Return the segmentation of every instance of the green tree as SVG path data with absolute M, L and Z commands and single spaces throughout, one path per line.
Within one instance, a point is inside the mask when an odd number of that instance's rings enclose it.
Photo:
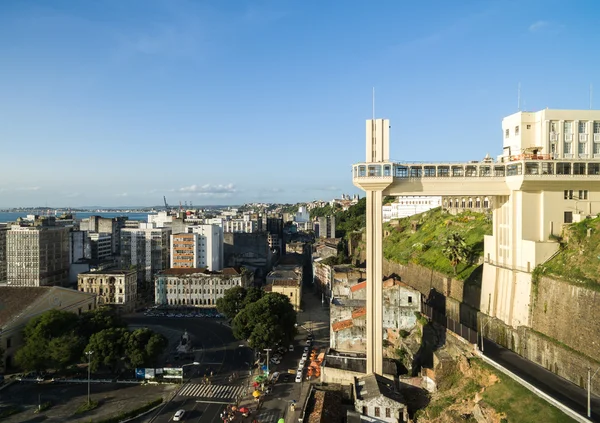
M 121 362 L 121 358 L 125 357 L 126 347 L 130 333 L 126 328 L 109 328 L 101 331 L 92 335 L 84 351 L 93 351 L 90 361 L 91 369 L 94 372 L 101 368 L 105 368 L 113 372 L 117 370 Z
M 455 276 L 457 273 L 457 265 L 469 259 L 469 250 L 464 238 L 458 233 L 455 232 L 450 234 L 443 242 L 443 248 L 442 252 L 447 259 L 449 260 L 453 268 Z
M 38 371 L 49 369 L 61 369 L 67 366 L 80 357 L 83 345 L 81 338 L 76 333 L 78 318 L 74 313 L 52 309 L 29 321 L 23 331 L 25 343 L 17 352 L 15 356 L 16 363 L 25 370 Z
M 236 286 L 229 289 L 224 293 L 223 297 L 217 299 L 217 309 L 220 313 L 224 315 L 229 319 L 235 318 L 238 313 L 243 309 L 245 305 L 244 301 L 247 294 L 247 290 L 243 287 Z
M 285 345 L 292 341 L 295 335 L 296 313 L 287 296 L 277 293 L 268 293 L 257 301 L 247 304 L 232 321 L 233 335 L 238 339 L 247 339 L 251 348 L 260 349 L 272 347 L 278 342 Z
M 163 335 L 156 333 L 149 329 L 145 328 L 141 328 L 134 331 L 129 334 L 125 348 L 125 354 L 127 359 L 127 363 L 133 368 L 137 367 L 150 366 L 154 365 L 158 357 L 168 345 L 168 341 Z
M 116 315 L 114 311 L 107 307 L 101 307 L 94 310 L 84 313 L 80 316 L 77 328 L 77 333 L 87 341 L 94 334 L 106 329 L 113 328 L 126 327 L 125 323 Z

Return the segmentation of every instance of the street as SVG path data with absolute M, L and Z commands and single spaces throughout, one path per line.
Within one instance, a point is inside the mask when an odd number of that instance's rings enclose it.
M 568 407 L 584 416 L 587 416 L 587 393 L 584 389 L 532 362 L 511 351 L 499 346 L 488 339 L 484 338 L 484 354 L 504 367 L 538 388 L 542 391 L 551 396 Z M 597 396 L 592 396 L 592 421 L 600 421 L 600 400 Z
M 126 321 L 131 325 L 148 327 L 155 330 L 188 332 L 192 338 L 196 357 L 189 362 L 197 361 L 198 365 L 186 365 L 185 370 L 185 382 L 179 389 L 173 399 L 158 410 L 139 421 L 150 423 L 164 423 L 173 421 L 174 414 L 180 409 L 185 410 L 184 422 L 220 423 L 220 415 L 226 408 L 228 404 L 234 404 L 240 399 L 253 411 L 252 415 L 243 419 L 239 414 L 234 422 L 250 422 L 255 419 L 262 423 L 275 423 L 283 416 L 287 422 L 297 421 L 300 410 L 300 402 L 308 390 L 308 382 L 295 383 L 293 374 L 285 375 L 288 369 L 296 369 L 301 357 L 308 331 L 312 330 L 315 336 L 314 346 L 323 351 L 329 344 L 329 312 L 327 304 L 323 305 L 320 297 L 309 290 L 305 290 L 303 297 L 303 311 L 298 314 L 298 331 L 294 352 L 286 352 L 280 364 L 268 366 L 270 373 L 280 372 L 281 378 L 272 388 L 271 392 L 263 397 L 260 409 L 256 410 L 257 403 L 250 396 L 252 391 L 251 384 L 254 374 L 250 376 L 250 363 L 254 362 L 251 350 L 233 337 L 231 329 L 220 320 L 199 318 L 151 318 L 138 315 L 127 317 Z M 290 405 L 293 400 L 298 406 L 295 413 L 290 410 Z M 230 377 L 234 372 L 238 375 L 230 381 Z M 205 375 L 210 381 L 209 385 L 205 383 Z

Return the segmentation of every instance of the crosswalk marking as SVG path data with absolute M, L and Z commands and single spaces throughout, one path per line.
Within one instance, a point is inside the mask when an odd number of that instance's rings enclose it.
M 181 396 L 207 398 L 221 398 L 234 399 L 238 396 L 244 394 L 245 390 L 245 386 L 217 385 L 195 384 L 188 384 L 177 394 Z
M 255 417 L 259 422 L 264 423 L 273 423 L 277 421 L 281 413 L 279 410 L 267 410 L 263 411 L 259 411 L 258 415 Z

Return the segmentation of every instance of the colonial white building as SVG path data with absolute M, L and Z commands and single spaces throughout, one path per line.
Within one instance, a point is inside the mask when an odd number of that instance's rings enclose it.
M 195 268 L 173 268 L 160 272 L 155 278 L 155 304 L 160 305 L 206 307 L 215 307 L 217 299 L 222 297 L 227 290 L 236 286 L 246 287 L 251 281 L 249 273 L 243 272 L 241 268 L 226 268 L 219 272 L 212 272 L 205 269 Z
M 405 399 L 395 389 L 394 381 L 379 375 L 374 374 L 370 374 L 360 378 L 354 378 L 353 390 L 355 411 L 362 416 L 375 418 L 371 421 L 393 423 L 402 423 L 408 421 L 408 412 Z
M 135 308 L 137 293 L 137 272 L 134 270 L 105 270 L 99 271 L 84 272 L 78 275 L 78 291 L 95 294 L 97 306 L 108 305 L 115 305 L 123 309 L 123 311 L 130 311 Z
M 398 196 L 394 202 L 387 204 L 383 206 L 383 222 L 387 222 L 393 219 L 398 219 L 411 216 L 417 214 L 422 213 L 442 205 L 442 196 Z

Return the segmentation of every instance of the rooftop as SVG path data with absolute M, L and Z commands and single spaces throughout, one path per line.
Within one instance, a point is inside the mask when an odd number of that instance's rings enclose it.
M 355 378 L 355 390 L 357 399 L 364 400 L 372 399 L 382 395 L 401 404 L 404 404 L 404 399 L 401 394 L 396 391 L 394 385 L 393 381 L 377 374 L 370 374 L 360 378 Z
M 171 276 L 181 276 L 198 274 L 213 275 L 236 276 L 241 274 L 241 268 L 237 267 L 233 267 L 229 268 L 225 268 L 220 271 L 211 271 L 206 268 L 172 268 L 161 271 L 158 275 Z
M 366 300 L 362 299 L 351 299 L 334 297 L 332 300 L 332 304 L 339 307 L 353 307 L 355 308 L 360 307 L 364 307 L 366 304 Z
M 10 321 L 15 315 L 20 313 L 32 304 L 38 299 L 49 292 L 53 287 L 12 287 L 2 286 L 0 289 L 0 328 Z
M 289 280 L 293 280 L 296 282 L 294 283 L 299 283 L 299 275 L 294 272 L 295 271 L 289 270 L 274 270 L 267 275 L 268 280 L 269 279 L 286 280 L 285 279 Z
M 82 275 L 127 275 L 137 273 L 136 270 L 114 269 L 108 269 L 104 270 L 95 270 L 79 273 Z
M 366 354 L 362 353 L 343 353 L 330 349 L 322 366 L 361 373 L 366 373 Z M 383 363 L 383 373 L 391 375 L 397 375 L 398 373 L 396 364 L 393 359 L 384 358 Z

